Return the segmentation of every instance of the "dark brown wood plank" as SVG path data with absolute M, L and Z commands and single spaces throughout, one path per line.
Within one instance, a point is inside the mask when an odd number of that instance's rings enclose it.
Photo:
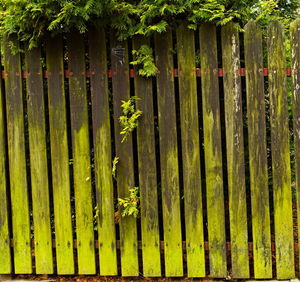
M 223 181 L 222 163 L 220 109 L 219 95 L 217 53 L 216 28 L 213 24 L 204 24 L 200 26 L 200 46 L 201 68 L 202 101 L 203 105 L 204 142 L 205 160 L 206 182 L 207 215 L 208 221 L 209 252 L 210 266 L 210 275 L 214 277 L 226 277 L 227 273 L 226 252 L 225 221 Z
M 272 181 L 273 187 L 275 237 L 276 255 L 276 265 L 277 279 L 287 279 L 295 277 L 294 256 L 292 201 L 291 178 L 290 157 L 289 134 L 288 112 L 287 85 L 286 74 L 283 69 L 286 67 L 285 50 L 286 52 L 285 43 L 284 28 L 282 24 L 277 21 L 273 21 L 268 28 L 268 55 L 269 79 L 270 109 L 272 165 L 273 177 Z
M 49 194 L 48 173 L 47 160 L 46 139 L 45 116 L 44 96 L 43 85 L 43 80 L 41 64 L 41 48 L 35 48 L 30 51 L 26 50 L 25 55 L 25 59 L 27 95 L 27 105 L 28 119 L 29 139 L 30 161 L 33 216 L 35 246 L 35 260 L 36 274 L 49 274 L 53 273 L 52 249 L 51 243 L 50 212 Z
M 63 45 L 62 36 L 59 35 L 53 38 L 47 38 L 46 45 L 46 58 L 48 82 L 48 98 L 49 116 L 50 134 L 52 175 L 53 191 L 55 232 L 56 244 L 56 265 L 58 274 L 74 274 L 74 265 L 73 242 L 71 214 L 69 161 L 67 133 L 67 122 L 65 92 L 64 77 L 63 54 Z
M 72 147 L 74 188 L 75 196 L 76 224 L 76 234 L 78 245 L 77 251 L 78 261 L 78 274 L 96 274 L 94 239 L 93 215 L 92 196 L 90 154 L 89 128 L 88 111 L 88 107 L 85 70 L 85 54 L 83 36 L 78 32 L 74 32 L 67 35 L 68 60 L 69 76 L 69 94 L 70 102 L 71 124 Z
M 251 20 L 245 27 L 245 53 L 246 79 L 247 101 L 249 158 L 251 195 L 252 215 L 252 230 L 254 247 L 253 251 L 254 255 L 254 274 L 256 279 L 263 279 L 272 278 L 271 242 L 270 233 L 270 222 L 269 201 L 268 182 L 266 136 L 264 89 L 263 65 L 262 42 L 262 34 L 260 29 L 256 23 Z
M 27 175 L 26 168 L 25 143 L 24 114 L 23 103 L 22 79 L 20 53 L 14 55 L 9 45 L 10 40 L 18 49 L 19 44 L 16 37 L 4 38 L 4 65 L 6 76 L 5 80 L 6 98 L 7 128 L 10 183 L 12 214 L 12 220 L 14 244 L 14 271 L 16 274 L 27 273 L 32 273 L 32 264 L 30 240 L 30 223 L 29 214 L 28 191 Z
M 155 35 L 156 64 L 158 68 L 157 81 L 157 93 L 158 109 L 160 154 L 161 176 L 162 201 L 163 209 L 163 224 L 165 248 L 164 247 L 165 269 L 165 275 L 168 277 L 183 276 L 182 242 L 181 225 L 180 202 L 178 158 L 177 132 L 176 123 L 175 92 L 174 88 L 172 42 L 172 33 L 169 29 L 166 33 Z
M 100 275 L 118 275 L 117 263 L 116 242 L 116 237 L 114 217 L 114 195 L 112 177 L 111 132 L 109 106 L 109 94 L 107 72 L 107 62 L 105 33 L 103 29 L 98 30 L 94 29 L 89 32 L 89 51 L 91 78 L 91 90 L 92 110 L 94 149 L 95 170 L 96 182 L 96 190 L 97 208 L 99 213 L 98 218 L 98 236 L 99 246 L 100 268 Z
M 8 183 L 6 178 L 8 174 L 6 170 L 7 157 L 6 148 L 7 141 L 6 138 L 5 110 L 5 101 L 4 82 L 2 76 L 0 78 L 0 203 L 1 201 L 0 210 L 0 266 L 0 274 L 10 274 L 12 270 L 12 259 L 10 249 L 9 219 L 8 202 L 8 191 L 7 187 Z M 0 64 L 2 67 L 2 59 L 0 56 Z
M 292 99 L 293 119 L 293 131 L 295 151 L 295 174 L 296 178 L 295 185 L 296 190 L 297 210 L 297 222 L 298 230 L 300 230 L 300 70 L 299 72 L 300 66 L 300 50 L 299 46 L 300 38 L 300 19 L 296 19 L 295 21 L 291 23 L 290 29 L 290 33 L 292 52 L 292 69 L 293 91 Z M 298 242 L 300 242 L 300 232 L 298 232 Z M 298 261 L 298 266 L 299 268 L 300 261 Z
M 153 95 L 152 78 L 144 78 L 138 75 L 138 67 L 135 67 L 135 75 L 134 80 L 135 94 L 138 98 L 137 103 L 137 108 L 143 112 L 137 128 L 137 139 L 139 178 L 139 184 L 141 196 L 141 220 L 142 242 L 143 270 L 143 275 L 146 277 L 161 276 L 161 270 L 159 236 L 158 207 L 157 186 L 157 180 L 155 148 L 154 118 L 153 105 Z M 146 38 L 138 37 L 133 39 L 133 49 L 138 50 L 144 45 L 149 45 L 150 41 Z
M 180 113 L 183 172 L 184 198 L 187 253 L 187 268 L 189 277 L 206 277 L 205 268 L 204 238 L 203 227 L 202 200 L 201 174 L 200 167 L 200 148 L 199 135 L 197 91 L 195 65 L 195 33 L 191 30 L 185 24 L 181 24 L 177 29 L 178 70 L 179 84 Z
M 249 278 L 248 240 L 247 217 L 246 194 L 245 174 L 244 153 L 243 120 L 242 105 L 241 78 L 238 72 L 240 68 L 240 58 L 239 27 L 235 23 L 230 23 L 223 27 L 221 32 L 222 40 L 222 49 L 223 71 L 225 115 L 226 137 L 227 168 L 228 180 L 229 202 L 230 230 L 231 245 L 232 277 L 237 278 Z
M 122 114 L 121 105 L 121 100 L 128 101 L 130 97 L 129 68 L 128 53 L 128 45 L 127 41 L 119 42 L 113 34 L 111 40 L 111 48 L 112 48 L 111 61 L 113 76 L 112 80 L 113 96 L 114 123 L 115 135 L 116 156 L 119 157 L 119 162 L 117 168 L 117 174 L 118 198 L 124 198 L 129 196 L 129 189 L 135 187 L 133 161 L 133 151 L 132 136 L 130 135 L 125 142 L 121 143 L 122 137 L 120 134 L 121 130 L 119 118 Z M 136 219 L 131 216 L 120 217 L 121 261 L 121 270 L 122 276 L 139 276 L 137 245 L 137 232 Z

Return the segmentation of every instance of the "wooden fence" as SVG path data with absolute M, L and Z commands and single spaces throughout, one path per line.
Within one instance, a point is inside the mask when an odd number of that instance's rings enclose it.
M 278 21 L 270 25 L 263 40 L 261 28 L 252 20 L 241 34 L 233 23 L 218 29 L 212 24 L 203 24 L 195 33 L 181 24 L 177 29 L 149 38 L 136 37 L 131 40 L 118 42 L 114 34 L 103 30 L 92 30 L 85 36 L 73 32 L 64 36 L 49 37 L 40 47 L 24 53 L 12 54 L 9 41 L 18 46 L 17 40 L 12 36 L 3 42 L 0 117 L 0 273 L 30 274 L 89 274 L 133 276 L 201 277 L 240 278 L 293 278 L 299 270 L 298 248 L 300 220 L 300 76 L 300 19 L 291 24 L 289 36 L 292 56 L 286 63 L 285 31 Z M 143 112 L 136 131 L 131 134 L 126 142 L 121 142 L 119 118 L 122 114 L 120 101 L 129 99 L 132 95 L 139 97 L 135 107 Z M 130 64 L 132 49 L 138 49 L 143 43 L 153 46 L 158 74 L 152 78 L 142 78 Z M 140 188 L 140 217 L 122 216 L 117 211 L 116 199 L 128 196 L 129 189 L 136 186 Z M 112 161 L 116 155 L 119 159 L 116 181 L 112 176 Z

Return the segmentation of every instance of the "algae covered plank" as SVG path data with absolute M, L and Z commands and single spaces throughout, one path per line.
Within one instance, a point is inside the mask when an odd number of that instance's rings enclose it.
M 48 176 L 46 142 L 45 115 L 44 99 L 42 70 L 41 65 L 41 48 L 35 48 L 29 51 L 26 48 L 25 59 L 27 95 L 27 103 L 29 138 L 30 160 L 32 199 L 33 212 L 35 259 L 36 274 L 49 274 L 53 273 L 52 251 L 52 243 L 50 223 L 49 191 Z
M 297 19 L 291 23 L 290 28 L 290 32 L 292 55 L 292 69 L 293 91 L 292 99 L 293 117 L 293 131 L 295 151 L 295 174 L 296 178 L 295 182 L 297 206 L 297 222 L 298 230 L 300 230 L 300 169 L 300 72 L 298 71 L 300 67 L 300 50 L 299 46 L 300 38 L 300 19 Z M 298 232 L 298 243 L 300 238 L 300 232 Z
M 73 156 L 74 183 L 75 199 L 76 221 L 77 252 L 78 258 L 78 274 L 96 274 L 94 240 L 93 216 L 92 197 L 91 175 L 90 154 L 89 131 L 88 108 L 85 69 L 85 54 L 83 36 L 76 32 L 67 35 L 69 78 L 69 92 L 71 120 L 72 152 Z
M 240 50 L 238 26 L 232 22 L 223 27 L 221 32 L 222 42 L 223 75 L 224 87 L 225 120 L 226 132 L 227 171 L 228 177 L 229 203 L 230 229 L 231 246 L 232 274 L 233 278 L 249 278 L 248 241 L 247 218 L 246 193 L 245 176 L 244 151 L 243 122 L 242 104 L 241 79 L 239 72 L 240 66 Z
M 182 159 L 183 157 L 183 175 L 185 214 L 186 241 L 187 263 L 188 277 L 205 277 L 205 265 L 204 242 L 203 225 L 201 180 L 200 161 L 199 126 L 198 121 L 198 112 L 197 91 L 195 65 L 195 36 L 194 31 L 188 29 L 185 24 L 181 24 L 177 29 L 178 70 L 179 78 L 180 117 L 181 125 Z
M 26 168 L 25 143 L 24 115 L 23 104 L 22 81 L 20 53 L 13 54 L 9 44 L 10 40 L 18 49 L 18 42 L 15 37 L 4 38 L 4 65 L 6 77 L 5 79 L 6 99 L 7 127 L 8 149 L 10 184 L 11 197 L 12 217 L 14 247 L 14 271 L 16 274 L 27 273 L 32 273 L 31 245 L 30 240 L 30 223 L 29 214 L 28 191 L 27 175 Z
M 182 240 L 181 227 L 180 201 L 179 180 L 177 135 L 176 122 L 175 93 L 173 72 L 172 33 L 169 29 L 166 33 L 155 35 L 155 46 L 156 64 L 158 69 L 157 80 L 157 96 L 158 110 L 160 154 L 161 180 L 163 215 L 164 245 L 165 271 L 165 276 L 183 276 Z
M 204 24 L 200 26 L 200 49 L 201 71 L 201 77 L 203 109 L 204 141 L 205 160 L 206 182 L 207 213 L 208 227 L 209 252 L 210 266 L 210 275 L 216 277 L 226 277 L 227 273 L 226 252 L 225 219 L 223 185 L 221 134 L 220 111 L 218 76 L 217 51 L 216 32 L 215 26 L 210 24 Z
M 10 247 L 10 238 L 8 222 L 9 222 L 8 205 L 8 193 L 7 185 L 8 185 L 6 177 L 7 177 L 6 166 L 7 159 L 6 150 L 6 138 L 5 109 L 4 98 L 5 92 L 4 94 L 3 80 L 1 75 L 0 80 L 0 203 L 1 201 L 0 210 L 0 265 L 0 274 L 8 274 L 12 272 L 12 267 Z
M 268 79 L 269 83 L 270 105 L 271 141 L 272 152 L 273 190 L 274 212 L 275 235 L 276 257 L 276 265 L 277 279 L 285 279 L 294 278 L 295 274 L 294 261 L 293 219 L 292 212 L 291 174 L 290 161 L 289 132 L 288 114 L 287 83 L 286 74 L 284 70 L 286 68 L 284 26 L 277 21 L 273 21 L 268 28 L 268 64 L 269 72 Z
M 59 35 L 53 38 L 47 38 L 46 45 L 46 57 L 48 81 L 48 95 L 49 117 L 50 133 L 51 155 L 52 179 L 53 191 L 55 231 L 57 274 L 74 274 L 74 265 L 73 242 L 71 214 L 69 161 L 67 133 L 66 105 L 65 94 L 63 56 L 63 45 L 62 36 Z
M 94 144 L 95 175 L 96 179 L 96 193 L 97 207 L 99 214 L 97 219 L 97 223 L 99 248 L 100 270 L 100 275 L 118 275 L 117 265 L 116 242 L 116 237 L 114 217 L 114 201 L 112 175 L 111 135 L 111 131 L 109 111 L 109 94 L 107 74 L 107 63 L 106 48 L 105 33 L 103 29 L 95 30 L 90 30 L 89 37 L 89 51 L 90 61 L 91 83 L 91 94 Z
M 139 75 L 138 74 L 138 67 L 136 67 L 134 80 L 135 94 L 138 98 L 137 103 L 137 108 L 143 112 L 138 124 L 137 131 L 138 169 L 139 167 L 139 183 L 141 199 L 141 225 L 143 269 L 143 276 L 148 277 L 161 276 L 160 247 L 158 212 L 157 180 L 155 148 L 154 118 L 153 105 L 153 95 L 152 78 L 145 78 Z M 133 49 L 138 50 L 145 45 L 149 46 L 149 40 L 139 37 L 135 37 L 133 40 Z
M 248 129 L 249 159 L 251 194 L 252 216 L 253 251 L 254 259 L 254 275 L 256 279 L 272 278 L 271 244 L 270 231 L 270 222 L 269 201 L 268 182 L 266 136 L 265 107 L 264 94 L 263 60 L 262 47 L 262 34 L 260 29 L 256 23 L 251 20 L 245 27 L 245 35 L 244 39 L 245 53 L 246 79 L 247 103 Z
M 118 41 L 114 34 L 111 37 L 111 64 L 113 75 L 112 79 L 113 99 L 114 122 L 115 136 L 116 155 L 119 159 L 117 166 L 117 176 L 118 198 L 124 198 L 129 196 L 129 189 L 133 189 L 135 185 L 134 176 L 132 135 L 129 135 L 126 141 L 122 142 L 121 129 L 119 121 L 120 116 L 123 115 L 121 108 L 122 101 L 128 101 L 130 97 L 129 66 L 128 55 L 128 41 Z M 138 257 L 138 248 L 136 219 L 132 216 L 121 216 L 120 219 L 121 261 L 121 270 L 122 276 L 139 276 Z

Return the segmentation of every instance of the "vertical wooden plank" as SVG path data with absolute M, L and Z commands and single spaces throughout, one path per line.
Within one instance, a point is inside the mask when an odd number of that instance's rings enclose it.
M 116 156 L 119 157 L 119 161 L 117 171 L 118 198 L 126 198 L 129 194 L 129 189 L 135 187 L 133 161 L 133 153 L 132 136 L 129 136 L 125 142 L 121 143 L 120 127 L 119 118 L 122 114 L 121 107 L 121 100 L 128 101 L 130 97 L 129 71 L 128 52 L 128 45 L 127 41 L 117 41 L 116 37 L 112 34 L 111 43 L 112 52 L 111 61 L 113 76 L 112 80 L 113 94 L 114 125 L 115 131 L 115 136 Z M 137 233 L 136 218 L 129 216 L 120 217 L 121 263 L 121 268 L 122 276 L 139 276 L 137 245 Z
M 182 147 L 183 169 L 184 198 L 185 208 L 186 244 L 188 277 L 205 277 L 205 264 L 204 241 L 203 226 L 202 203 L 201 175 L 200 166 L 200 152 L 199 135 L 198 112 L 197 91 L 195 65 L 195 46 L 194 31 L 188 29 L 185 24 L 181 24 L 177 30 L 178 69 L 179 79 L 180 114 Z
M 180 204 L 179 180 L 178 161 L 177 133 L 176 124 L 175 94 L 174 87 L 172 47 L 172 33 L 170 30 L 163 34 L 156 34 L 155 41 L 156 63 L 159 71 L 157 75 L 157 94 L 158 108 L 159 128 L 160 150 L 161 174 L 162 203 L 163 207 L 163 222 L 164 238 L 165 272 L 166 276 L 183 276 L 182 245 L 181 223 Z
M 72 233 L 71 208 L 70 203 L 70 184 L 69 165 L 68 146 L 67 133 L 66 108 L 64 78 L 63 55 L 63 47 L 62 36 L 59 35 L 53 38 L 48 38 L 46 44 L 46 59 L 48 74 L 48 95 L 49 115 L 51 154 L 53 193 L 54 206 L 55 226 L 56 253 L 57 274 L 74 274 L 73 236 Z
M 26 50 L 25 57 L 25 62 L 27 78 L 26 80 L 27 90 L 27 104 L 28 118 L 29 138 L 30 160 L 31 175 L 32 197 L 34 231 L 35 253 L 35 258 L 36 274 L 49 274 L 53 273 L 52 251 L 52 242 L 50 224 L 49 191 L 48 178 L 46 141 L 45 116 L 43 82 L 41 63 L 41 52 L 40 48 L 36 48 L 30 51 Z
M 300 70 L 299 72 L 300 66 L 300 48 L 299 44 L 300 40 L 300 19 L 296 19 L 290 26 L 291 43 L 292 59 L 292 69 L 293 91 L 292 99 L 293 107 L 293 131 L 295 151 L 295 165 L 296 187 L 297 211 L 297 222 L 298 230 L 300 230 L 300 169 Z M 298 232 L 298 242 L 300 242 L 300 232 Z
M 292 209 L 291 178 L 290 158 L 289 137 L 288 108 L 286 74 L 283 68 L 286 68 L 284 26 L 277 21 L 273 21 L 268 28 L 268 55 L 270 106 L 271 138 L 272 158 L 273 184 L 274 213 L 275 235 L 276 257 L 276 263 L 277 279 L 283 279 L 294 278 L 295 274 L 294 261 L 293 222 Z
M 91 180 L 90 153 L 88 111 L 85 70 L 85 56 L 83 36 L 76 32 L 68 34 L 67 38 L 69 76 L 69 91 L 70 101 L 71 123 L 72 144 L 74 177 L 76 220 L 77 251 L 78 257 L 78 270 L 79 274 L 96 274 L 95 263 L 94 234 L 93 225 L 92 191 Z
M 237 24 L 229 23 L 221 30 L 222 42 L 223 75 L 224 87 L 226 139 L 227 164 L 229 201 L 230 230 L 231 244 L 232 274 L 233 278 L 249 278 L 248 242 L 247 219 L 246 194 L 245 179 L 244 149 L 243 126 L 242 103 L 241 82 L 241 78 L 238 72 L 240 68 L 240 51 L 238 27 Z
M 97 205 L 99 213 L 98 220 L 98 235 L 100 264 L 100 275 L 118 275 L 116 248 L 116 237 L 114 217 L 114 198 L 112 177 L 111 136 L 111 132 L 109 110 L 109 95 L 107 73 L 107 65 L 106 46 L 105 33 L 103 29 L 91 30 L 89 34 L 89 52 L 90 60 L 91 82 L 92 115 L 93 119 L 94 156 L 95 164 L 96 188 L 96 193 Z
M 12 208 L 13 240 L 14 238 L 14 257 L 15 273 L 32 273 L 32 268 L 30 238 L 30 222 L 29 217 L 28 188 L 26 170 L 25 141 L 24 124 L 23 98 L 22 87 L 20 54 L 13 55 L 8 44 L 10 40 L 18 49 L 18 42 L 15 37 L 4 38 L 4 64 L 6 76 L 5 84 L 6 88 L 6 100 L 7 122 L 8 148 L 9 165 Z
M 135 79 L 134 77 L 135 94 L 139 99 L 137 102 L 137 106 L 143 113 L 139 121 L 137 132 L 139 179 L 139 184 L 141 196 L 141 220 L 142 242 L 143 274 L 146 277 L 161 276 L 160 247 L 158 212 L 157 183 L 155 145 L 154 120 L 152 78 L 144 78 L 138 75 L 138 68 L 135 68 Z M 149 40 L 144 38 L 139 37 L 133 39 L 133 47 L 136 51 L 143 45 L 149 45 Z
M 226 266 L 226 248 L 225 225 L 224 200 L 223 187 L 222 159 L 221 140 L 220 108 L 219 99 L 218 73 L 217 54 L 216 29 L 214 25 L 210 24 L 203 24 L 200 28 L 200 45 L 201 67 L 202 94 L 203 104 L 204 143 L 205 153 L 206 186 L 208 229 L 210 267 L 210 275 L 214 277 L 226 277 L 227 273 Z
M 0 203 L 1 201 L 0 210 L 0 264 L 0 274 L 7 274 L 11 273 L 12 269 L 11 257 L 10 248 L 10 237 L 8 223 L 9 218 L 8 209 L 7 191 L 6 168 L 6 162 L 7 158 L 6 151 L 6 137 L 5 130 L 6 132 L 5 123 L 5 113 L 4 94 L 3 80 L 1 75 L 0 80 Z M 1 60 L 0 64 L 2 66 Z
M 245 27 L 245 54 L 246 76 L 247 104 L 248 126 L 248 133 L 250 178 L 251 192 L 252 218 L 253 247 L 254 259 L 254 274 L 256 279 L 268 278 L 272 278 L 271 244 L 270 233 L 270 224 L 269 201 L 267 164 L 266 139 L 265 109 L 264 94 L 263 60 L 262 49 L 262 34 L 260 29 L 256 23 L 251 20 Z

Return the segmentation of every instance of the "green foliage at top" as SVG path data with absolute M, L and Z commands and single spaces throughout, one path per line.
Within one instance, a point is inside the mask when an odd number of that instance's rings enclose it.
M 142 45 L 139 50 L 132 50 L 132 54 L 134 55 L 135 60 L 131 62 L 132 65 L 136 65 L 139 66 L 138 73 L 139 71 L 139 75 L 146 77 L 155 76 L 158 70 L 154 62 L 153 52 L 152 48 L 147 45 Z
M 218 24 L 224 24 L 230 21 L 239 22 L 242 26 L 251 18 L 258 19 L 263 25 L 276 18 L 288 22 L 295 17 L 295 12 L 299 5 L 299 0 L 183 0 L 81 0 L 0 0 L 0 31 L 2 35 L 6 33 L 10 34 L 17 33 L 20 40 L 29 41 L 32 48 L 40 38 L 48 32 L 55 33 L 65 32 L 74 29 L 85 32 L 90 25 L 100 25 L 112 28 L 117 32 L 119 39 L 124 39 L 135 34 L 147 35 L 156 32 L 163 32 L 170 26 L 176 25 L 178 21 L 184 20 L 188 22 L 190 28 L 195 28 L 200 22 L 214 22 Z

